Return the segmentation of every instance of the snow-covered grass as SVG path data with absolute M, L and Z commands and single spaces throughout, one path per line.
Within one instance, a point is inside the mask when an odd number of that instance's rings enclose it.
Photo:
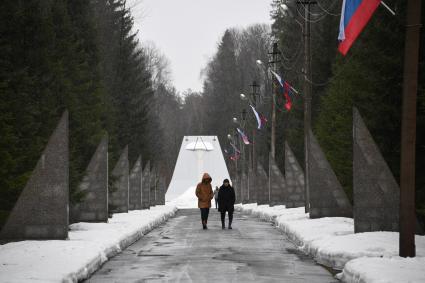
M 174 206 L 156 206 L 149 210 L 133 211 L 126 213 L 114 214 L 108 223 L 78 223 L 70 225 L 69 240 L 29 241 L 24 241 L 5 244 L 0 246 L 0 282 L 76 282 L 87 278 L 111 257 L 115 255 L 173 215 L 178 209 Z
M 418 280 L 415 278 L 424 278 L 425 260 L 425 236 L 416 236 L 416 245 L 417 259 L 403 259 L 398 257 L 398 247 L 399 235 L 395 232 L 371 232 L 354 234 L 354 226 L 353 219 L 340 217 L 312 219 L 304 211 L 304 207 L 287 209 L 283 206 L 270 207 L 266 205 L 248 204 L 243 205 L 239 204 L 235 206 L 237 210 L 257 216 L 264 220 L 274 222 L 276 226 L 284 232 L 289 239 L 295 243 L 300 250 L 310 255 L 319 263 L 337 270 L 344 270 L 339 276 L 344 282 L 416 282 L 407 280 Z M 389 276 L 385 276 L 383 281 L 373 281 L 380 276 L 373 270 L 386 270 L 389 263 L 393 268 Z M 364 269 L 364 266 L 369 264 L 377 268 Z M 421 275 L 415 273 L 422 263 Z M 390 276 L 392 272 L 400 276 Z M 406 281 L 399 281 L 403 277 Z

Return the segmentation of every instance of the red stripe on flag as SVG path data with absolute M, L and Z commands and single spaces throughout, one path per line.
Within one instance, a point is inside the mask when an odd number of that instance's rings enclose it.
M 367 24 L 368 22 L 379 5 L 382 0 L 363 0 L 351 18 L 348 24 L 345 28 L 345 38 L 339 45 L 338 50 L 345 56 L 352 45 Z

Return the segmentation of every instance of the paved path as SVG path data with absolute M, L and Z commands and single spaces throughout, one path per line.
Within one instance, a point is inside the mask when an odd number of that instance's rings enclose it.
M 109 261 L 87 281 L 92 282 L 221 282 L 298 282 L 321 283 L 337 282 L 327 270 L 316 264 L 311 259 L 297 251 L 292 243 L 286 240 L 283 234 L 269 223 L 260 221 L 256 218 L 236 213 L 234 221 L 233 230 L 222 230 L 219 215 L 215 209 L 211 211 L 207 230 L 202 230 L 199 212 L 196 208 L 192 210 L 180 210 L 175 217 L 145 236 L 140 240 Z

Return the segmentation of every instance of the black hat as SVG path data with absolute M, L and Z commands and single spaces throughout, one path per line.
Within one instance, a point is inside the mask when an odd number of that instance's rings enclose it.
M 223 183 L 230 183 L 228 179 L 224 179 Z

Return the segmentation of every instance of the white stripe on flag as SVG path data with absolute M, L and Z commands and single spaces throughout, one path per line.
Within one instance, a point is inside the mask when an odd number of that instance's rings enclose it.
M 252 105 L 249 106 L 252 108 L 252 109 L 256 118 L 258 125 L 258 129 L 261 129 L 261 123 L 262 125 L 260 117 L 258 113 Z

